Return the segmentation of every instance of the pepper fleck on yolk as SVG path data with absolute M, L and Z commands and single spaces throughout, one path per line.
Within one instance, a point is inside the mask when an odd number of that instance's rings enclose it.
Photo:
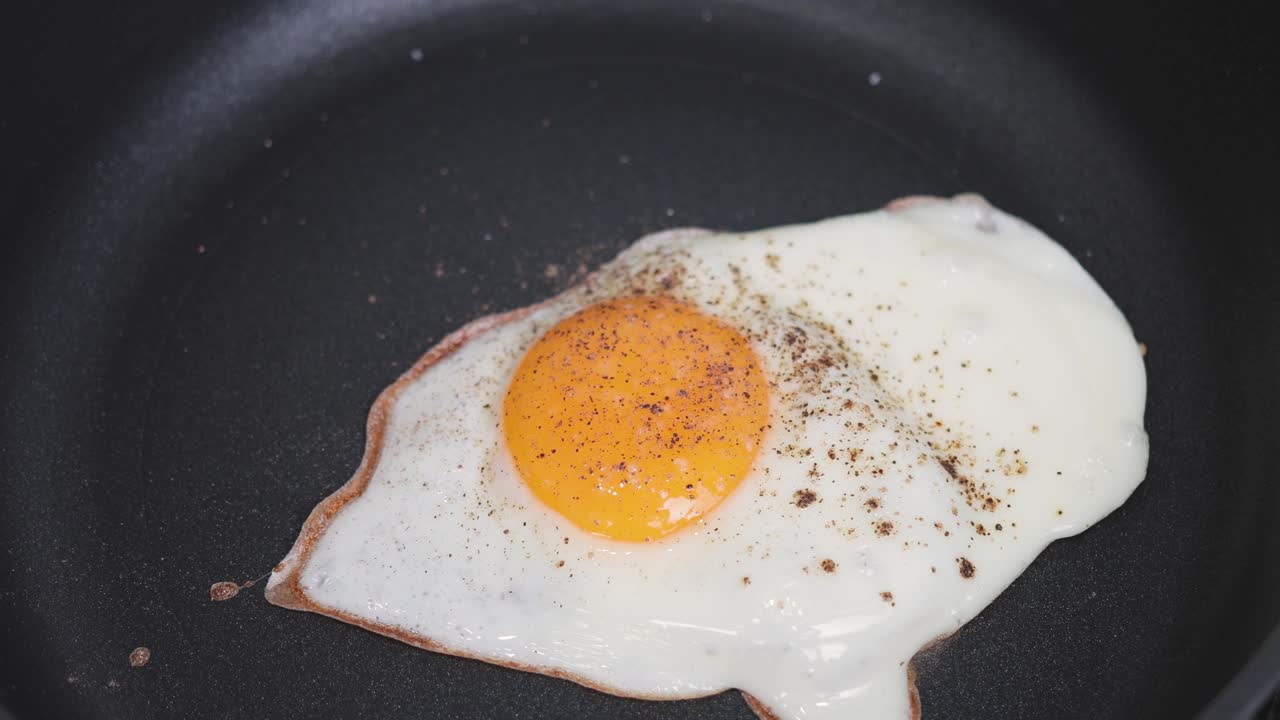
M 533 345 L 516 370 L 503 403 L 503 431 L 517 471 L 537 497 L 583 530 L 620 541 L 647 541 L 669 534 L 703 517 L 735 489 L 747 473 L 760 446 L 768 420 L 767 387 L 759 360 L 747 340 L 737 330 L 685 303 L 662 297 L 636 296 L 599 302 L 559 322 Z

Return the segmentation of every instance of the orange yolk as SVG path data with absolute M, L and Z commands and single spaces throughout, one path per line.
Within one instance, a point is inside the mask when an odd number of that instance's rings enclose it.
M 746 339 L 736 330 L 689 305 L 668 298 L 639 296 L 603 301 L 562 320 L 533 345 L 517 369 L 506 394 L 503 411 L 503 432 L 520 476 L 540 499 L 583 530 L 617 540 L 648 541 L 668 534 L 701 518 L 731 493 L 745 477 L 760 446 L 768 419 L 767 387 L 759 361 Z

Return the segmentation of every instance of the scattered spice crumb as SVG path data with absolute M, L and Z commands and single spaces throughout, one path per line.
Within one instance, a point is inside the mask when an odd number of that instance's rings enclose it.
M 975 567 L 967 558 L 961 557 L 956 559 L 959 565 L 959 571 L 961 576 L 966 579 L 969 579 L 973 577 L 976 571 Z
M 742 579 L 742 584 L 745 586 L 749 586 L 751 583 L 751 578 L 748 576 L 744 576 Z
M 794 500 L 794 504 L 801 509 L 806 508 L 815 502 L 818 499 L 816 493 L 808 489 L 795 491 Z
M 892 592 L 885 591 L 880 593 L 881 599 L 885 602 L 896 606 Z
M 151 656 L 151 652 L 149 648 L 142 646 L 134 649 L 129 656 L 129 662 L 131 666 L 136 668 L 145 666 L 150 660 Z
M 837 563 L 833 560 L 829 558 L 822 560 L 820 564 L 823 571 L 827 573 L 834 573 L 837 568 Z
M 958 473 L 953 462 L 949 459 L 943 458 L 938 458 L 938 461 L 943 469 L 944 469 L 953 480 L 958 478 Z

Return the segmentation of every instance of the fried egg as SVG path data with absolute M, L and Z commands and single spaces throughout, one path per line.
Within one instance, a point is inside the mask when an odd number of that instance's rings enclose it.
M 669 232 L 641 239 L 575 287 L 536 306 L 476 321 L 445 339 L 380 396 L 370 415 L 364 461 L 352 480 L 314 509 L 292 550 L 270 577 L 267 598 L 280 605 L 322 613 L 427 649 L 570 679 L 610 693 L 654 700 L 690 699 L 737 687 L 762 718 L 907 718 L 921 714 L 909 673 L 914 653 L 971 620 L 1023 571 L 1050 541 L 1085 530 L 1121 504 L 1145 476 L 1145 371 L 1133 333 L 1115 304 L 1068 253 L 1038 230 L 972 196 L 901 200 L 880 211 L 749 233 Z

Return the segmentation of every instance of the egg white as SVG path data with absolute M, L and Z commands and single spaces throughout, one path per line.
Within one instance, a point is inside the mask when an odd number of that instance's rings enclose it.
M 1119 309 L 1064 249 L 1030 226 L 973 197 L 905 203 L 872 213 L 744 234 L 669 233 L 640 240 L 582 285 L 474 336 L 399 387 L 387 413 L 363 492 L 318 514 L 268 584 L 272 600 L 341 617 L 440 650 L 567 677 L 615 693 L 654 699 L 688 698 L 739 687 L 780 718 L 909 717 L 908 664 L 919 648 L 954 631 L 994 599 L 1054 539 L 1082 531 L 1120 505 L 1143 479 L 1148 452 L 1143 423 L 1145 373 L 1136 342 Z M 631 292 L 669 293 L 733 325 L 752 341 L 771 384 L 771 424 L 752 472 L 734 494 L 697 525 L 652 543 L 619 543 L 584 533 L 539 502 L 517 477 L 502 441 L 500 406 L 510 378 L 528 346 L 557 321 L 600 299 Z

